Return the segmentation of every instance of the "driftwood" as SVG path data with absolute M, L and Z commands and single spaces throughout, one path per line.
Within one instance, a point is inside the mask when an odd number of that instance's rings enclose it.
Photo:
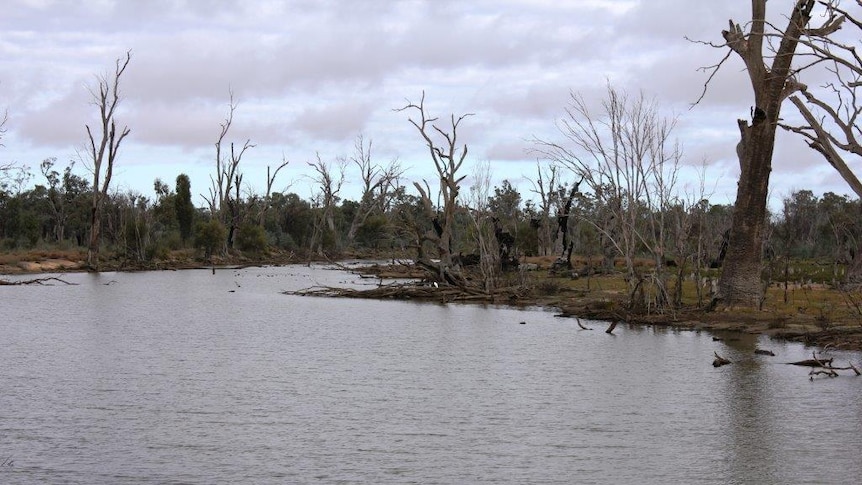
M 826 359 L 818 359 L 808 359 L 800 361 L 788 363 L 790 365 L 802 366 L 809 367 L 823 367 L 824 365 L 831 366 L 833 360 L 832 358 Z
M 517 299 L 525 296 L 523 288 L 519 287 L 500 288 L 491 293 L 485 292 L 477 288 L 465 287 L 455 287 L 444 285 L 426 285 L 414 283 L 403 283 L 384 285 L 369 289 L 360 289 L 337 287 L 315 287 L 294 291 L 284 292 L 284 294 L 303 296 L 339 297 L 354 298 L 379 299 L 413 299 L 435 301 L 457 301 L 461 302 L 470 301 L 491 301 L 501 299 Z
M 715 367 L 719 367 L 733 363 L 731 361 L 721 356 L 714 351 L 715 358 L 712 365 Z
M 618 323 L 619 322 L 613 321 L 606 330 L 605 333 L 612 334 L 614 330 Z
M 816 352 L 812 352 L 812 359 L 808 359 L 801 361 L 789 363 L 790 365 L 794 365 L 812 367 L 812 369 L 809 373 L 809 379 L 813 381 L 813 377 L 817 375 L 824 375 L 830 377 L 838 377 L 838 370 L 852 370 L 856 376 L 862 375 L 862 372 L 849 361 L 847 367 L 835 367 L 833 364 L 833 358 L 826 359 L 820 358 L 817 356 Z
M 32 285 L 37 285 L 50 286 L 52 281 L 56 281 L 62 283 L 66 285 L 78 285 L 75 283 L 71 283 L 57 277 L 48 277 L 44 278 L 39 278 L 28 280 L 14 281 L 0 280 L 0 286 L 9 286 Z
M 775 356 L 775 353 L 769 350 L 760 349 L 756 349 L 755 348 L 754 353 L 758 355 Z
M 587 327 L 582 324 L 579 318 L 577 318 L 577 325 L 583 330 L 592 330 L 592 328 Z

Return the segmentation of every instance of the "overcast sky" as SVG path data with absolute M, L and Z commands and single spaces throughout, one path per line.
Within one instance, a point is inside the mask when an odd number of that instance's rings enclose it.
M 698 106 L 688 109 L 700 94 L 707 76 L 697 68 L 717 63 L 725 52 L 686 41 L 686 37 L 719 43 L 729 18 L 742 22 L 751 17 L 749 0 L 502 0 L 418 1 L 352 0 L 4 0 L 0 24 L 0 107 L 8 110 L 7 132 L 0 150 L 0 163 L 15 162 L 37 169 L 43 158 L 56 157 L 61 168 L 78 157 L 86 140 L 85 126 L 98 115 L 88 90 L 98 76 L 113 70 L 115 60 L 131 50 L 132 60 L 121 81 L 122 103 L 117 120 L 131 129 L 116 164 L 115 186 L 153 197 L 152 183 L 157 176 L 173 187 L 177 174 L 188 173 L 194 194 L 207 193 L 214 167 L 215 145 L 232 90 L 238 104 L 228 141 L 255 143 L 242 160 L 245 188 L 260 193 L 265 189 L 266 166 L 290 160 L 273 189 L 289 189 L 309 198 L 307 161 L 351 155 L 357 134 L 373 141 L 373 158 L 382 164 L 397 157 L 408 169 L 404 182 L 426 178 L 433 182 L 433 170 L 421 137 L 397 108 L 426 94 L 426 108 L 434 117 L 475 113 L 463 122 L 458 138 L 469 146 L 469 163 L 489 161 L 496 184 L 507 178 L 525 191 L 537 168 L 530 138 L 558 140 L 554 122 L 562 117 L 572 91 L 599 103 L 608 84 L 655 99 L 667 116 L 680 116 L 675 134 L 684 147 L 688 175 L 704 164 L 714 203 L 733 202 L 738 174 L 736 118 L 748 117 L 753 97 L 740 61 L 734 57 L 727 62 Z M 772 180 L 773 204 L 797 188 L 848 193 L 849 189 L 826 163 L 797 139 L 782 134 L 777 147 Z M 793 0 L 774 0 L 767 7 L 780 25 Z M 355 174 L 345 188 L 348 198 L 356 198 Z M 79 160 L 75 171 L 85 176 L 86 169 Z

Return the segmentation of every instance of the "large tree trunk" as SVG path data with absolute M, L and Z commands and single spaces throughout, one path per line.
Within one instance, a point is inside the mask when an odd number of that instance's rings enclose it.
M 741 140 L 737 148 L 741 171 L 729 240 L 729 246 L 719 283 L 718 293 L 714 302 L 727 306 L 759 306 L 763 296 L 763 287 L 761 282 L 762 246 L 767 211 L 766 206 L 776 130 L 782 101 L 800 86 L 792 79 L 791 66 L 798 42 L 809 19 L 815 0 L 797 0 L 777 51 L 772 58 L 772 65 L 767 68 L 763 50 L 766 8 L 766 0 L 752 0 L 752 19 L 750 32 L 746 35 L 738 24 L 730 23 L 730 29 L 722 32 L 728 46 L 741 57 L 747 68 L 756 102 L 752 109 L 752 124 L 738 120 Z
M 756 306 L 761 302 L 763 289 L 761 281 L 762 263 L 762 246 L 764 230 L 767 219 L 767 198 L 775 134 L 775 124 L 762 117 L 755 116 L 752 127 L 740 119 L 740 128 L 744 140 L 740 142 L 740 159 L 741 171 L 729 239 L 729 245 L 719 284 L 719 293 L 724 304 L 731 306 L 735 305 Z

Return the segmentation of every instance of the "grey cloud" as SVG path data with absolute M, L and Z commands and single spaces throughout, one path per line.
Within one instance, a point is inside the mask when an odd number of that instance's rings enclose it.
M 519 141 L 504 141 L 493 144 L 485 150 L 485 158 L 494 161 L 521 161 L 530 158 L 529 152 L 533 145 L 526 141 Z
M 307 108 L 296 117 L 291 124 L 292 128 L 325 140 L 349 140 L 362 131 L 372 110 L 367 104 L 360 102 L 336 104 L 311 107 Z
M 70 95 L 52 102 L 43 109 L 32 111 L 19 111 L 12 114 L 11 126 L 21 138 L 34 145 L 46 145 L 52 147 L 61 147 L 82 144 L 86 141 L 85 125 L 93 122 L 93 118 L 96 114 L 95 108 L 87 102 L 88 98 Z
M 313 155 L 316 150 L 342 154 L 352 151 L 352 138 L 362 130 L 385 152 L 424 173 L 428 167 L 423 144 L 403 114 L 390 111 L 426 89 L 432 116 L 475 112 L 461 133 L 474 159 L 514 161 L 534 158 L 520 153 L 524 137 L 554 138 L 554 124 L 569 101 L 569 89 L 581 94 L 593 105 L 605 97 L 605 83 L 656 98 L 663 109 L 681 115 L 677 133 L 693 163 L 706 159 L 717 173 L 728 173 L 732 190 L 737 117 L 746 117 L 751 95 L 741 63 L 731 58 L 713 81 L 702 104 L 688 111 L 707 76 L 696 69 L 720 61 L 723 51 L 685 41 L 684 36 L 718 42 L 729 18 L 744 21 L 750 7 L 738 2 L 674 0 L 633 1 L 587 0 L 572 2 L 545 0 L 406 1 L 272 0 L 166 0 L 89 2 L 8 0 L 0 24 L 0 107 L 10 107 L 10 128 L 31 144 L 70 145 L 84 141 L 83 122 L 93 114 L 84 84 L 112 67 L 113 60 L 131 47 L 133 58 L 123 84 L 122 118 L 132 129 L 131 144 L 190 152 L 214 144 L 231 87 L 240 102 L 231 136 L 237 140 L 252 139 L 262 153 L 286 153 L 291 160 Z M 786 158 L 775 170 L 804 166 L 804 158 Z M 517 170 L 517 163 L 503 163 L 500 170 Z M 784 12 L 769 4 L 777 22 Z

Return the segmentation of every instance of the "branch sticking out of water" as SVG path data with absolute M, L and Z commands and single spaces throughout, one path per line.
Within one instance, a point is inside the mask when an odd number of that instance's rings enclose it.
M 714 351 L 715 358 L 712 365 L 715 367 L 719 367 L 733 363 L 731 361 L 721 356 Z
M 11 286 L 30 285 L 34 285 L 51 286 L 51 281 L 54 281 L 62 283 L 66 285 L 77 285 L 76 283 L 72 283 L 64 280 L 57 277 L 47 277 L 45 278 L 39 278 L 28 280 L 14 281 L 0 280 L 0 286 Z

